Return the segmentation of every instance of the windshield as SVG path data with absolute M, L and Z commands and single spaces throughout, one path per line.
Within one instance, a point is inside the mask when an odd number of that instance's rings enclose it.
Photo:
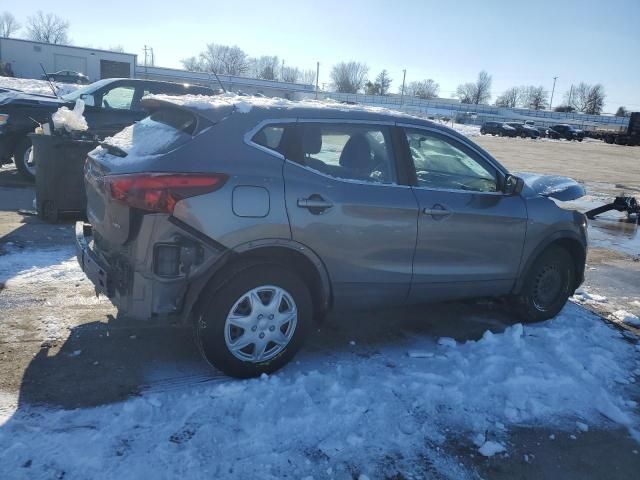
M 84 94 L 91 94 L 108 83 L 112 82 L 112 79 L 103 79 L 90 84 L 76 90 L 61 97 L 67 101 L 74 101 L 80 98 Z

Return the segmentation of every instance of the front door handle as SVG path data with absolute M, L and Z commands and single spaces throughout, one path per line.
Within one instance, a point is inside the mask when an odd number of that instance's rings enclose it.
M 332 203 L 326 200 L 321 196 L 317 194 L 313 194 L 307 198 L 299 198 L 297 201 L 297 206 L 301 208 L 305 208 L 309 210 L 312 214 L 318 214 L 332 207 L 333 205 Z
M 430 215 L 436 219 L 440 219 L 450 215 L 452 212 L 445 207 L 439 204 L 435 204 L 432 208 L 423 208 L 423 214 Z

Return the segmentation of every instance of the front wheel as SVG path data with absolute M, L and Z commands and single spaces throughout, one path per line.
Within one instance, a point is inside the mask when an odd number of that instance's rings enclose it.
M 573 291 L 575 283 L 575 267 L 571 256 L 567 250 L 558 246 L 551 246 L 546 249 L 535 261 L 527 274 L 522 291 L 513 300 L 518 313 L 526 322 L 535 322 L 549 319 L 557 315 L 562 309 Z
M 31 141 L 27 136 L 18 142 L 14 152 L 14 162 L 17 170 L 26 180 L 33 181 L 35 180 L 36 170 L 36 166 L 33 154 L 33 147 Z
M 213 366 L 234 377 L 246 378 L 274 372 L 290 361 L 301 347 L 312 323 L 313 310 L 311 297 L 304 281 L 294 272 L 276 263 L 262 263 L 244 268 L 231 274 L 231 278 L 221 285 L 211 285 L 202 295 L 209 296 L 196 315 L 195 331 L 197 343 L 204 358 Z

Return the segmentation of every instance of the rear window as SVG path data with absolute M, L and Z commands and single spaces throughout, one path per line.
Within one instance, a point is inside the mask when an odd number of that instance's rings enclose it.
M 188 142 L 194 133 L 198 123 L 196 117 L 189 112 L 178 109 L 160 109 L 142 120 L 126 128 L 112 137 L 108 137 L 101 144 L 106 154 L 110 154 L 117 157 L 125 157 L 129 156 L 142 157 L 163 154 L 175 149 Z

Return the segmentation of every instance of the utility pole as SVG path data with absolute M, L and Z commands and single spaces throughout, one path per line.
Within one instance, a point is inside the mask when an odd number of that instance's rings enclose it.
M 554 79 L 552 90 L 550 102 L 549 106 L 549 110 L 552 110 L 552 105 L 554 93 L 555 89 L 556 81 L 558 77 L 557 76 L 552 78 Z
M 146 44 L 144 46 L 144 56 L 145 74 L 145 78 L 148 78 L 147 71 L 147 63 L 148 65 L 147 56 L 148 48 Z
M 319 68 L 320 64 L 321 63 L 317 62 L 316 82 L 316 87 L 315 98 L 317 101 L 318 97 L 319 77 Z
M 403 72 L 403 79 L 401 93 L 401 107 L 403 104 L 403 100 L 405 88 L 406 73 L 406 69 L 404 69 Z
M 284 65 L 285 61 L 283 58 L 281 68 L 281 81 L 284 81 Z

